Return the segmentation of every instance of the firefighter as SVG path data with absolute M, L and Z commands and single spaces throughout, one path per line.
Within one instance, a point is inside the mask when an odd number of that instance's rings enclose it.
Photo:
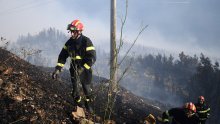
M 195 104 L 199 118 L 200 124 L 205 124 L 206 120 L 209 118 L 210 114 L 210 108 L 205 101 L 205 100 L 204 96 L 199 96 L 198 98 L 198 102 Z
M 172 124 L 198 124 L 199 120 L 198 121 L 198 116 L 196 114 L 196 109 L 195 105 L 191 102 L 187 102 L 189 103 L 185 103 L 185 105 L 181 108 L 173 108 L 164 112 L 162 115 L 162 120 L 164 124 L 169 124 L 169 118 L 172 118 Z
M 92 99 L 91 92 L 92 91 L 91 86 L 92 74 L 92 70 L 91 66 L 95 63 L 96 59 L 96 52 L 92 42 L 90 39 L 82 34 L 84 27 L 82 22 L 78 20 L 74 20 L 67 26 L 67 30 L 71 33 L 71 36 L 67 42 L 66 42 L 59 55 L 58 58 L 57 67 L 56 65 L 55 70 L 52 75 L 52 78 L 55 79 L 57 78 L 65 64 L 68 57 L 70 57 L 71 60 L 70 65 L 70 70 L 72 86 L 73 86 L 72 94 L 74 102 L 74 106 L 76 109 L 76 106 L 80 106 L 82 102 L 82 96 L 80 96 L 79 89 L 79 84 L 81 83 L 83 91 L 85 95 L 85 102 L 84 100 L 85 106 L 87 111 L 91 113 L 93 112 L 93 110 L 91 106 Z

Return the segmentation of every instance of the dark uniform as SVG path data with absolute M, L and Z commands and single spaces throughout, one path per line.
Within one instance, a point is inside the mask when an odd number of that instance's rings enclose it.
M 169 124 L 169 118 L 172 117 L 172 124 L 198 124 L 198 118 L 195 113 L 190 117 L 188 117 L 186 113 L 184 108 L 172 108 L 172 109 L 165 111 L 162 116 L 163 122 L 165 124 Z
M 198 103 L 196 104 L 195 104 L 199 118 L 200 124 L 205 124 L 206 121 L 210 115 L 210 108 L 206 103 L 200 104 L 202 103 Z
M 92 71 L 91 67 L 94 63 L 96 60 L 96 52 L 91 40 L 85 36 L 83 35 L 79 35 L 81 36 L 77 39 L 70 38 L 65 44 L 59 55 L 57 64 L 56 69 L 61 69 L 64 65 L 66 63 L 66 59 L 69 57 L 71 58 L 70 71 L 73 88 L 72 94 L 74 99 L 74 102 L 77 106 L 81 101 L 81 97 L 79 93 L 79 83 L 83 84 L 82 85 L 83 90 L 86 96 L 85 106 L 86 106 L 88 110 L 89 103 L 91 102 L 91 89 Z

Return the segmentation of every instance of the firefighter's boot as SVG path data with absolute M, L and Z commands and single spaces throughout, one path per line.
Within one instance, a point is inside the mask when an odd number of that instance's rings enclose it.
M 81 96 L 78 96 L 74 98 L 73 107 L 75 108 L 72 110 L 76 111 L 77 107 L 77 106 L 82 107 L 81 100 Z
M 94 114 L 93 108 L 92 107 L 91 102 L 88 98 L 85 102 L 85 107 L 87 111 L 91 114 Z

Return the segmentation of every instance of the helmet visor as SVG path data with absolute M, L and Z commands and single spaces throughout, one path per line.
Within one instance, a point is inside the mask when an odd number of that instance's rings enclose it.
M 67 29 L 68 30 L 73 31 L 78 30 L 76 27 L 70 24 L 68 24 Z

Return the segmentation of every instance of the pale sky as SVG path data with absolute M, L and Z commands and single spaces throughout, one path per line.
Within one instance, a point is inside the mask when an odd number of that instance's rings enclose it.
M 203 53 L 205 54 L 212 55 L 219 57 L 218 53 L 220 53 L 220 6 L 220 0 L 128 0 L 128 12 L 127 19 L 124 31 L 124 39 L 129 42 L 132 42 L 135 38 L 142 24 L 143 25 L 149 25 L 139 38 L 137 43 L 142 45 L 169 50 Z M 109 41 L 110 29 L 110 0 L 0 0 L 0 36 L 15 42 L 19 35 L 35 34 L 42 30 L 50 27 L 54 27 L 57 29 L 62 31 L 67 34 L 66 27 L 72 20 L 77 19 L 81 20 L 85 26 L 84 34 L 89 37 L 97 44 Z M 120 28 L 121 24 L 119 19 L 125 15 L 125 0 L 117 0 L 117 38 L 119 38 Z

